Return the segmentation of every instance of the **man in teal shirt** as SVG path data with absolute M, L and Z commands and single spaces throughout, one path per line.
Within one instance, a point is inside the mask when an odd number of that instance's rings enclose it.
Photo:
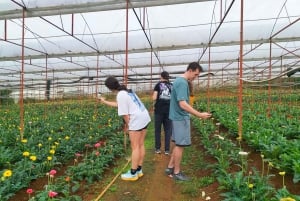
M 189 89 L 188 81 L 193 81 L 203 70 L 201 66 L 196 62 L 191 62 L 188 66 L 186 71 L 180 77 L 176 78 L 173 84 L 173 88 L 171 94 L 169 118 L 172 122 L 172 140 L 175 144 L 172 153 L 167 169 L 165 171 L 168 176 L 172 177 L 176 180 L 186 181 L 190 179 L 183 174 L 180 168 L 184 147 L 191 145 L 191 139 L 190 114 L 202 119 L 210 118 L 211 114 L 207 112 L 200 112 L 193 108 L 189 103 L 190 92 Z

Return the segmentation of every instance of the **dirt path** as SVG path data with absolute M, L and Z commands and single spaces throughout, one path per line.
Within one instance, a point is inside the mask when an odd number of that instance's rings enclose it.
M 183 192 L 185 188 L 189 188 L 194 185 L 192 181 L 188 182 L 188 187 L 186 182 L 176 182 L 171 178 L 165 175 L 164 171 L 169 161 L 170 156 L 163 154 L 155 154 L 153 149 L 147 149 L 143 168 L 144 176 L 137 181 L 133 182 L 121 180 L 120 176 L 116 179 L 114 183 L 98 201 L 200 201 L 205 199 L 200 196 L 201 189 L 197 189 L 198 195 L 196 196 L 191 195 L 189 192 L 185 193 Z M 105 187 L 104 184 L 97 184 L 97 188 L 89 192 L 84 198 L 85 201 L 91 201 L 98 197 L 101 193 Z M 213 184 L 208 186 L 206 186 L 204 190 L 207 192 L 215 192 L 217 188 L 216 183 Z M 202 171 L 197 171 L 199 178 L 207 176 L 211 173 L 204 170 Z M 106 178 L 105 180 L 109 180 L 108 182 L 104 182 L 106 186 L 112 179 L 116 175 L 111 175 L 110 178 Z M 220 200 L 219 195 L 215 194 L 211 196 L 213 197 L 215 201 Z M 189 170 L 189 163 L 182 166 L 185 170 Z M 201 151 L 198 146 L 197 149 L 196 156 L 201 155 Z M 121 163 L 126 165 L 126 158 Z M 130 167 L 130 163 L 126 169 L 127 171 Z
M 136 182 L 121 181 L 121 179 L 117 179 L 115 183 L 117 187 L 115 192 L 108 192 L 103 196 L 102 201 L 136 201 L 140 200 L 145 201 L 158 201 L 156 200 L 166 201 L 177 200 L 173 197 L 176 196 L 172 193 L 176 185 L 172 178 L 167 177 L 164 173 L 165 168 L 170 157 L 163 154 L 154 154 L 149 150 L 148 149 L 146 158 L 143 169 L 145 175 Z
M 104 194 L 99 201 L 185 201 L 185 195 L 181 194 L 180 188 L 181 184 L 175 181 L 171 178 L 165 175 L 164 171 L 169 161 L 170 157 L 169 155 L 161 154 L 155 154 L 153 149 L 154 137 L 154 129 L 152 124 L 150 124 L 147 134 L 146 141 L 146 151 L 145 160 L 143 166 L 143 170 L 144 176 L 137 181 L 134 182 L 121 180 L 120 176 L 116 179 L 113 185 Z M 94 195 L 90 195 L 94 193 L 100 195 L 104 188 L 103 184 L 99 184 L 97 188 L 99 188 L 98 192 L 91 192 L 83 199 L 86 201 L 91 201 L 98 197 Z M 122 167 L 127 163 L 126 159 L 120 161 Z M 113 174 L 106 179 L 110 182 L 110 180 L 117 174 Z M 164 143 L 164 134 L 162 134 L 162 147 Z M 128 170 L 130 167 L 130 162 L 129 164 L 125 170 Z M 160 149 L 163 150 L 164 146 Z M 108 181 L 104 184 L 107 185 Z M 188 200 L 192 201 L 191 199 Z
M 197 201 L 204 200 L 200 195 L 195 197 L 188 194 L 182 193 L 184 187 L 184 183 L 180 182 L 176 182 L 171 178 L 164 174 L 164 170 L 166 167 L 170 157 L 163 154 L 153 154 L 153 150 L 148 150 L 146 159 L 144 165 L 144 176 L 135 182 L 122 181 L 119 177 L 114 184 L 115 188 L 115 192 L 109 191 L 102 197 L 101 201 Z M 211 187 L 207 187 L 206 192 L 209 188 L 215 191 L 217 187 L 214 185 L 209 186 Z M 207 174 L 207 172 L 203 172 L 203 174 Z M 215 195 L 216 199 L 219 195 Z

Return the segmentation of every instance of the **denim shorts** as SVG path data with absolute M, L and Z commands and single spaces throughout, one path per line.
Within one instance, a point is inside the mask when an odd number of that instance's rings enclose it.
M 172 141 L 174 141 L 177 147 L 178 146 L 190 146 L 191 144 L 191 134 L 190 119 L 186 119 L 178 121 L 176 120 L 172 120 Z

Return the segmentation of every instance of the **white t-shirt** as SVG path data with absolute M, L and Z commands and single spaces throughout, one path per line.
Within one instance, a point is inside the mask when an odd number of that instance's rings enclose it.
M 145 127 L 151 120 L 150 116 L 147 109 L 145 107 L 138 97 L 134 92 L 130 93 L 124 90 L 120 91 L 119 91 L 117 95 L 118 112 L 118 116 L 129 115 L 129 130 L 139 130 Z

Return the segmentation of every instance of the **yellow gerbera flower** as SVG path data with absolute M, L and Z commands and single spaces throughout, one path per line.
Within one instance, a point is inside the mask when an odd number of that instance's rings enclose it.
M 285 197 L 287 198 L 281 198 L 280 201 L 296 201 L 296 200 L 290 197 Z
M 30 160 L 35 161 L 36 161 L 37 157 L 33 155 L 31 157 L 30 155 Z
M 23 156 L 27 157 L 31 154 L 27 151 L 25 151 L 24 153 L 23 151 Z
M 12 175 L 12 171 L 10 170 L 6 170 L 5 172 L 4 170 L 3 177 L 11 177 Z
M 27 143 L 27 139 L 22 139 L 21 142 L 23 143 Z
M 284 176 L 285 174 L 284 170 L 283 172 L 279 172 L 279 175 Z

